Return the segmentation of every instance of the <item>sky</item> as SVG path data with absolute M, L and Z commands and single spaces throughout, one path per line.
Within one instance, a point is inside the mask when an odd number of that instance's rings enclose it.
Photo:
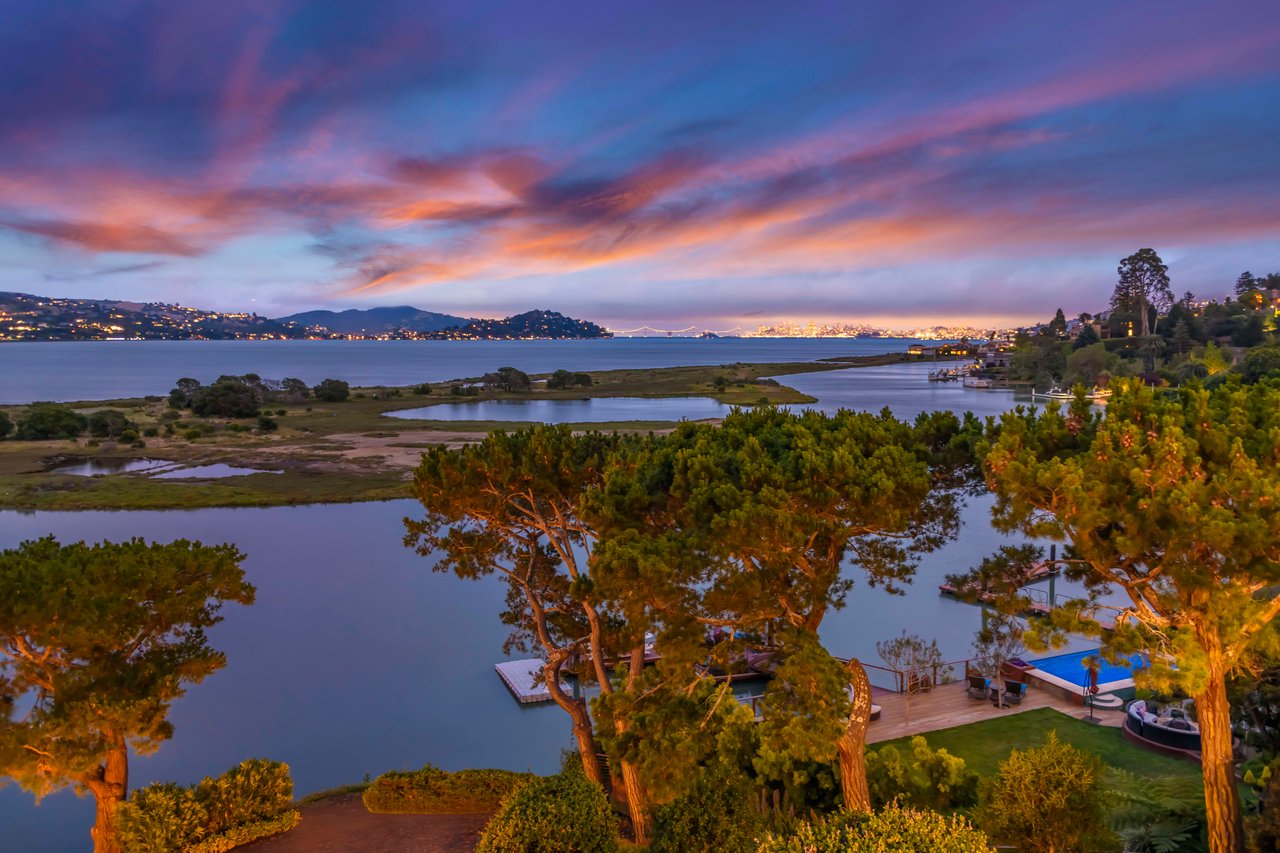
M 498 316 L 543 307 L 611 325 L 723 328 L 793 320 L 867 322 L 904 327 L 945 323 L 1003 324 L 1046 319 L 1060 305 L 1069 315 L 1105 308 L 1120 257 L 1150 245 L 1168 262 L 1175 291 L 1221 297 L 1241 271 L 1280 271 L 1280 4 L 1274 0 L 1089 2 L 760 2 L 756 0 L 441 2 L 426 0 L 5 0 L 0 15 L 0 290 L 75 297 L 161 301 L 278 316 L 301 310 L 403 304 L 468 316 Z

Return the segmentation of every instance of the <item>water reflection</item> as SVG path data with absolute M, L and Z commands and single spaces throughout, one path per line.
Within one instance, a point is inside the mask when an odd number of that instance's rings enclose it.
M 175 464 L 165 460 L 120 458 L 95 458 L 93 459 L 75 459 L 53 465 L 50 470 L 59 474 L 82 476 L 95 476 L 134 472 L 157 471 Z
M 698 397 L 650 398 L 604 397 L 578 400 L 490 400 L 441 404 L 387 413 L 391 418 L 458 421 L 506 421 L 530 423 L 597 423 L 627 421 L 661 421 L 698 420 L 725 417 L 732 408 L 711 398 Z
M 275 471 L 233 466 L 221 463 L 215 463 L 206 465 L 175 469 L 152 475 L 157 479 L 223 478 L 262 473 L 277 474 L 281 472 Z

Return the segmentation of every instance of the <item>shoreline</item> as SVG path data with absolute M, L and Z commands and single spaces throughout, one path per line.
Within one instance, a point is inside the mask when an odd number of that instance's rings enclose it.
M 280 426 L 269 434 L 246 430 L 253 419 L 199 418 L 183 411 L 172 436 L 163 434 L 164 417 L 173 417 L 164 397 L 69 402 L 64 404 L 85 414 L 101 409 L 119 409 L 142 430 L 156 427 L 162 434 L 143 438 L 143 448 L 103 440 L 94 447 L 89 439 L 38 441 L 0 440 L 0 510 L 147 510 L 279 506 L 395 500 L 410 497 L 411 474 L 424 450 L 436 446 L 456 447 L 482 440 L 491 431 L 531 426 L 525 421 L 394 419 L 389 413 L 461 402 L 569 400 L 617 398 L 676 399 L 683 397 L 710 398 L 727 405 L 799 404 L 817 401 L 771 377 L 930 360 L 901 352 L 874 355 L 833 357 L 819 361 L 623 369 L 591 372 L 592 387 L 550 391 L 538 386 L 526 393 L 487 391 L 463 398 L 449 393 L 455 382 L 429 383 L 431 394 L 414 394 L 415 386 L 352 387 L 352 398 L 338 404 L 309 399 L 294 403 L 266 403 L 264 409 Z M 85 476 L 59 472 L 58 466 L 96 461 L 127 463 L 142 460 L 169 463 L 169 470 L 221 465 L 256 469 L 258 473 L 171 479 L 155 478 L 142 470 Z M 573 429 L 662 433 L 676 428 L 674 419 L 568 423 Z M 14 421 L 27 406 L 0 406 Z M 199 438 L 187 439 L 183 435 L 201 429 Z M 535 381 L 550 374 L 532 374 Z

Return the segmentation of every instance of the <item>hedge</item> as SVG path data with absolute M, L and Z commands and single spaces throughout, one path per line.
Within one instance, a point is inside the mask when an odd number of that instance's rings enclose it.
M 375 813 L 430 814 L 451 814 L 489 812 L 497 809 L 505 796 L 537 778 L 534 774 L 492 769 L 470 769 L 450 773 L 428 764 L 420 770 L 407 772 L 393 771 L 380 776 L 361 794 L 366 810 Z
M 292 782 L 287 764 L 250 758 L 215 779 L 207 777 L 194 786 L 185 787 L 170 783 L 158 783 L 139 789 L 120 809 L 120 837 L 124 853 L 173 853 L 177 851 L 194 851 L 198 853 L 220 853 L 239 845 L 293 828 L 301 818 L 292 805 Z
M 538 779 L 518 788 L 504 800 L 498 812 L 486 826 L 475 853 L 615 853 L 618 849 L 618 826 L 603 790 L 580 773 L 563 773 Z

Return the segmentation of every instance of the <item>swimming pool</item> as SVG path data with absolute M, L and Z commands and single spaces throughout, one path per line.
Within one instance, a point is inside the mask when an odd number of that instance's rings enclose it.
M 1032 666 L 1074 686 L 1082 687 L 1087 684 L 1087 672 L 1083 663 L 1085 657 L 1094 656 L 1099 664 L 1098 685 L 1103 686 L 1116 682 L 1131 682 L 1133 668 L 1142 669 L 1145 665 L 1145 659 L 1140 655 L 1134 655 L 1129 658 L 1129 666 L 1112 664 L 1098 657 L 1100 649 L 1087 650 L 1028 661 Z

